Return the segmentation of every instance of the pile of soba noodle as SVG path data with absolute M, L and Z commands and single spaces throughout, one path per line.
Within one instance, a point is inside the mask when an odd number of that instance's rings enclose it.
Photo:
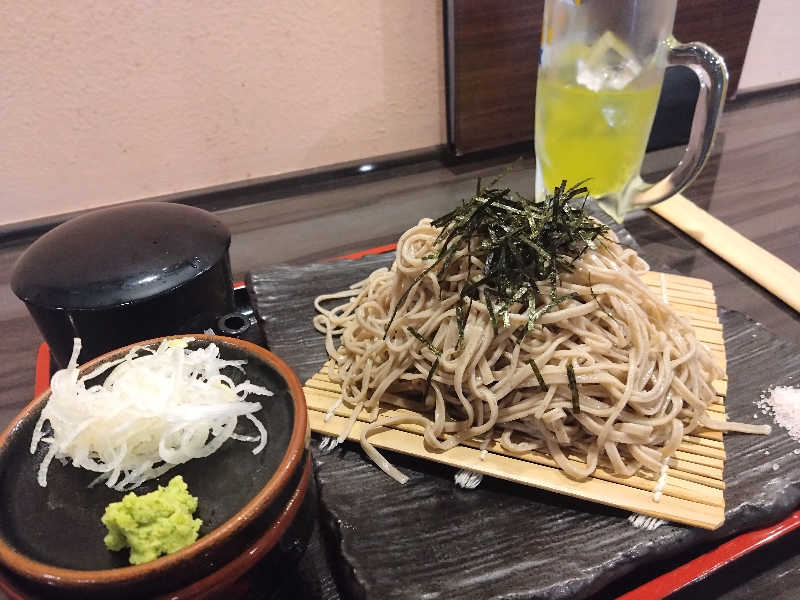
M 326 349 L 332 359 L 328 376 L 341 384 L 342 394 L 334 409 L 343 403 L 354 411 L 347 430 L 363 408 L 376 418 L 380 402 L 390 402 L 415 412 L 368 425 L 360 440 L 365 451 L 384 471 L 402 483 L 407 479 L 369 443 L 369 434 L 385 424 L 410 423 L 423 427 L 426 447 L 442 452 L 468 440 L 486 445 L 493 440 L 511 452 L 538 450 L 550 455 L 567 475 L 584 480 L 600 466 L 627 477 L 643 468 L 662 474 L 684 435 L 700 427 L 765 433 L 764 428 L 713 420 L 705 410 L 716 396 L 711 383 L 719 374 L 707 348 L 698 341 L 690 325 L 650 291 L 640 277 L 649 267 L 633 250 L 620 245 L 610 231 L 594 241 L 558 276 L 553 294 L 553 277 L 536 283 L 537 306 L 546 306 L 550 299 L 568 297 L 530 323 L 530 314 L 521 303 L 512 303 L 502 319 L 487 302 L 484 286 L 479 286 L 460 332 L 458 309 L 466 280 L 474 281 L 488 269 L 480 252 L 481 239 L 471 239 L 456 251 L 443 274 L 432 268 L 414 283 L 442 251 L 441 230 L 427 218 L 401 235 L 392 267 L 379 269 L 347 290 L 317 297 L 315 327 L 326 335 Z M 329 309 L 326 301 L 345 298 L 345 303 Z M 574 372 L 574 385 L 570 385 L 568 367 Z

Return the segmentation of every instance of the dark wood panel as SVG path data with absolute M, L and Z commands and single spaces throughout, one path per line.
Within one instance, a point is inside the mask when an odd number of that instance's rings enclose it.
M 533 105 L 544 0 L 517 2 L 513 0 L 448 0 L 447 18 L 453 20 L 449 29 L 453 38 L 446 41 L 452 45 L 452 65 L 447 65 L 451 73 L 451 88 L 448 95 L 448 111 L 452 111 L 450 143 L 457 155 L 503 146 L 533 138 Z
M 533 108 L 544 0 L 521 2 L 510 0 L 446 0 L 448 63 L 448 100 L 449 142 L 451 150 L 458 155 L 501 147 L 533 140 Z M 729 97 L 735 95 L 759 0 L 741 0 L 735 3 L 722 0 L 679 0 L 674 29 L 675 36 L 682 41 L 704 41 L 719 51 L 725 58 L 730 74 Z M 686 128 L 686 123 L 676 124 Z
M 722 0 L 679 0 L 673 32 L 676 38 L 682 42 L 701 41 L 716 49 L 724 58 L 729 71 L 729 80 L 728 99 L 733 98 L 736 93 L 759 2 L 759 0 L 737 0 L 733 2 Z

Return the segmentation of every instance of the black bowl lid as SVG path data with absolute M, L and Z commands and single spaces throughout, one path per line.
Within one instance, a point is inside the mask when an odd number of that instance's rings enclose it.
M 205 210 L 178 204 L 158 202 L 128 204 L 96 211 L 70 220 L 40 237 L 19 258 L 12 272 L 11 285 L 15 294 L 25 302 L 56 309 L 91 309 L 117 306 L 150 298 L 173 289 L 205 272 L 225 257 L 230 244 L 230 231 L 220 220 Z

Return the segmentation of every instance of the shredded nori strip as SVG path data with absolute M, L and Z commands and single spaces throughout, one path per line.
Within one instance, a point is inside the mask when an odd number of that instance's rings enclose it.
M 571 363 L 568 363 L 566 367 L 568 381 L 572 396 L 572 409 L 575 414 L 579 414 L 581 410 L 579 402 L 579 394 L 576 380 L 573 367 Z
M 490 319 L 493 329 L 495 336 L 498 332 L 498 326 L 493 304 L 488 291 L 485 295 L 486 304 Z
M 441 355 L 441 351 L 435 347 L 432 343 L 415 329 L 415 328 L 408 326 L 407 329 L 412 335 L 426 346 L 437 357 Z
M 441 229 L 435 241 L 438 251 L 435 256 L 426 256 L 434 260 L 411 283 L 400 297 L 385 328 L 385 339 L 399 309 L 415 286 L 435 267 L 440 278 L 446 277 L 456 253 L 464 249 L 470 262 L 473 255 L 485 264 L 484 272 L 478 281 L 472 281 L 470 272 L 459 290 L 461 299 L 456 308 L 460 345 L 473 300 L 485 300 L 494 331 L 510 325 L 511 309 L 514 304 L 521 304 L 520 314 L 527 314 L 528 320 L 526 331 L 530 331 L 543 315 L 575 294 L 559 295 L 560 272 L 571 271 L 574 263 L 597 238 L 606 236 L 607 227 L 587 215 L 583 206 L 589 193 L 581 183 L 568 188 L 565 180 L 543 199 L 531 200 L 506 188 L 497 188 L 498 178 L 485 188 L 478 179 L 474 195 L 452 211 L 434 220 L 431 225 Z M 536 307 L 537 282 L 549 282 L 549 302 Z M 473 246 L 474 239 L 482 240 Z M 524 339 L 525 331 L 518 338 Z
M 430 389 L 433 377 L 435 373 L 438 368 L 441 356 L 437 356 L 432 364 L 428 374 L 426 378 L 426 385 L 422 396 L 423 402 L 427 398 L 428 392 Z
M 388 324 L 386 326 L 383 339 L 386 339 L 390 326 L 394 319 L 399 308 L 404 302 L 413 288 L 427 273 L 431 271 L 438 262 L 439 259 L 429 266 L 417 276 L 403 293 L 397 303 L 394 309 Z
M 424 344 L 435 355 L 435 359 L 431 366 L 431 367 L 426 378 L 426 385 L 422 395 L 423 401 L 426 397 L 431 386 L 432 380 L 435 373 L 438 368 L 441 356 L 441 351 L 433 345 L 431 341 L 430 341 L 422 335 L 414 328 L 409 326 L 407 329 L 413 336 Z
M 540 317 L 558 306 L 562 302 L 568 299 L 576 297 L 576 293 L 572 293 L 560 296 L 555 298 L 547 304 L 537 309 L 533 313 L 532 318 L 529 317 L 528 327 L 532 328 Z
M 531 367 L 540 387 L 541 391 L 547 392 L 549 388 L 544 380 L 542 375 L 539 369 L 534 360 L 527 361 Z
M 589 275 L 588 281 L 590 293 L 592 297 L 596 302 L 603 312 L 616 323 L 619 323 L 614 316 L 610 313 L 608 311 L 601 303 L 597 297 L 592 287 L 591 278 Z

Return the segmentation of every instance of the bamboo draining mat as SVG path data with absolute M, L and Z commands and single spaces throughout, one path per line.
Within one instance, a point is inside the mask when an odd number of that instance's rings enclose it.
M 653 498 L 657 475 L 647 472 L 625 478 L 600 469 L 587 481 L 576 481 L 566 476 L 548 455 L 538 452 L 510 453 L 492 441 L 482 459 L 478 440 L 443 452 L 433 452 L 426 449 L 419 426 L 401 424 L 379 430 L 370 435 L 370 441 L 378 448 L 391 450 L 515 482 L 668 520 L 714 530 L 724 522 L 723 472 L 725 455 L 722 433 L 701 429 L 685 436 L 668 471 L 662 497 L 658 503 Z M 724 372 L 726 363 L 722 327 L 718 319 L 714 292 L 709 281 L 676 275 L 648 272 L 643 279 L 655 294 L 665 299 L 675 311 L 689 318 L 700 340 L 705 343 Z M 348 407 L 340 407 L 328 421 L 324 419 L 328 409 L 339 397 L 340 387 L 327 377 L 327 364 L 304 385 L 311 429 L 324 435 L 337 436 L 343 431 L 352 413 Z M 716 417 L 725 418 L 724 400 L 728 378 L 724 376 L 713 384 L 718 398 L 708 409 Z M 358 442 L 364 428 L 371 422 L 363 410 L 347 438 Z M 410 413 L 406 410 L 382 404 L 377 420 Z

